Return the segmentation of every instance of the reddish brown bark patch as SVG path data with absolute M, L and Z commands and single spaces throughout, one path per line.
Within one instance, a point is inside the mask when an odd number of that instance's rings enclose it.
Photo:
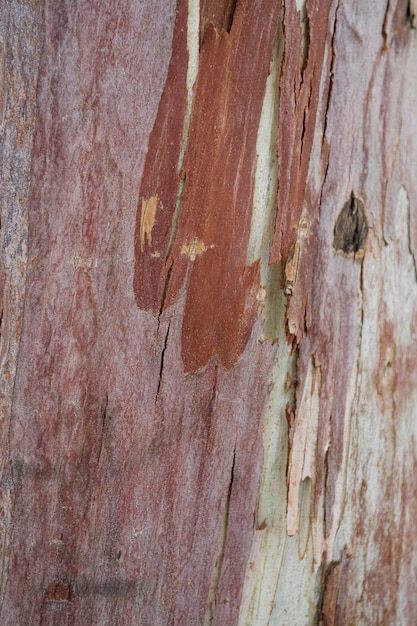
M 58 581 L 50 584 L 45 594 L 45 602 L 72 602 L 72 592 L 70 584 L 66 582 L 62 581 Z
M 346 601 L 347 581 L 347 577 L 350 561 L 350 557 L 344 552 L 340 561 L 334 561 L 329 564 L 326 570 L 323 595 L 322 609 L 320 622 L 321 626 L 334 626 L 344 622 L 344 606 Z
M 277 30 L 278 10 L 274 3 L 264 0 L 258 8 L 249 3 L 239 5 L 234 17 L 233 28 L 230 35 L 209 26 L 202 48 L 190 136 L 190 141 L 185 161 L 186 183 L 178 232 L 172 256 L 173 268 L 167 303 L 173 302 L 186 277 L 187 292 L 182 334 L 182 356 L 186 371 L 194 371 L 206 364 L 215 354 L 226 368 L 231 367 L 246 345 L 257 309 L 256 294 L 258 279 L 258 265 L 246 266 L 247 246 L 251 223 L 254 168 L 256 161 L 256 140 L 264 93 Z M 194 260 L 182 252 L 194 239 L 204 244 L 206 251 Z
M 250 229 L 256 158 L 256 140 L 262 105 L 278 24 L 278 7 L 270 0 L 263 0 L 258 7 L 247 1 L 239 4 L 233 16 L 233 28 L 229 34 L 224 30 L 220 33 L 213 25 L 209 25 L 201 50 L 191 125 L 181 177 L 186 187 L 182 189 L 176 168 L 182 140 L 182 127 L 177 126 L 184 118 L 185 94 L 184 90 L 185 64 L 183 32 L 185 18 L 177 17 L 176 36 L 173 60 L 162 105 L 155 126 L 140 196 L 136 230 L 136 267 L 134 285 L 138 308 L 152 310 L 155 315 L 174 303 L 185 282 L 187 291 L 182 334 L 182 357 L 186 371 L 197 371 L 215 355 L 226 368 L 230 368 L 242 352 L 248 340 L 257 309 L 256 293 L 258 281 L 258 265 L 246 266 L 247 247 Z M 178 225 L 171 228 L 175 207 L 181 207 Z M 162 136 L 172 118 L 172 131 L 166 138 Z M 177 86 L 177 94 L 172 91 L 171 80 Z M 226 22 L 220 20 L 221 27 L 227 27 Z
M 336 23 L 334 3 L 327 0 L 324 4 L 314 1 L 306 3 L 305 11 L 298 11 L 294 3 L 286 2 L 282 27 L 285 40 L 285 45 L 280 76 L 279 121 L 277 141 L 278 163 L 278 178 L 277 211 L 270 255 L 271 264 L 282 260 L 283 267 L 291 269 L 291 255 L 297 247 L 297 269 L 293 284 L 289 285 L 287 274 L 284 283 L 287 292 L 290 285 L 291 296 L 287 308 L 287 328 L 289 341 L 297 344 L 312 324 L 312 298 L 313 270 L 317 253 L 317 232 L 323 188 L 329 160 L 329 148 L 325 135 L 328 109 L 332 90 L 333 70 L 335 56 L 333 47 Z M 321 146 L 317 142 L 318 132 L 321 138 Z
M 301 16 L 294 3 L 286 2 L 283 25 L 285 40 L 284 56 L 280 84 L 280 99 L 278 139 L 279 176 L 278 207 L 274 238 L 271 253 L 271 262 L 286 259 L 295 240 L 297 227 L 308 193 L 308 174 L 315 131 L 318 123 L 318 109 L 320 93 L 322 86 L 319 77 L 323 71 L 328 72 L 328 68 L 323 64 L 326 46 L 330 38 L 329 27 L 331 0 L 323 2 L 307 2 L 304 31 L 302 33 Z M 315 197 L 314 203 L 310 204 L 313 198 L 308 198 L 310 202 L 306 204 L 305 209 L 311 217 L 317 219 L 319 207 L 319 197 Z M 327 157 L 327 149 L 323 145 L 323 176 Z M 324 89 L 328 91 L 330 87 L 330 74 L 324 82 Z
M 230 32 L 233 22 L 234 13 L 237 5 L 237 0 L 201 0 L 200 7 L 200 37 L 202 42 L 206 31 L 210 23 L 214 25 L 218 31 L 224 30 Z
M 180 194 L 181 178 L 178 168 L 183 138 L 187 96 L 186 87 L 186 79 L 188 58 L 187 45 L 187 3 L 178 2 L 173 39 L 171 60 L 165 86 L 152 132 L 150 137 L 146 161 L 139 194 L 135 238 L 135 261 L 134 290 L 139 309 L 152 310 L 154 314 L 158 314 L 163 302 L 165 283 L 169 269 L 166 259 L 176 205 Z

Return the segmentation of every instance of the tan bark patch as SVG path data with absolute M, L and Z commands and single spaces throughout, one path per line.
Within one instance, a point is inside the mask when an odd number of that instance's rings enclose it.
M 156 194 L 146 199 L 142 199 L 141 217 L 140 228 L 140 237 L 141 251 L 143 251 L 145 240 L 145 236 L 150 247 L 152 243 L 152 230 L 154 226 L 155 222 L 158 200 L 158 195 Z
M 186 245 L 183 245 L 181 249 L 181 253 L 189 257 L 191 261 L 195 261 L 196 257 L 204 253 L 208 249 L 205 245 L 204 242 L 196 238 Z

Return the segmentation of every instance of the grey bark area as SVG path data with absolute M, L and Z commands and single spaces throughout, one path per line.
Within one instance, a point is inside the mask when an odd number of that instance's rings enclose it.
M 0 8 L 1 265 L 0 271 L 0 625 L 200 625 L 233 626 L 415 624 L 417 617 L 417 408 L 417 115 L 417 62 L 416 2 L 397 0 L 376 3 L 345 0 L 125 0 L 7 1 Z

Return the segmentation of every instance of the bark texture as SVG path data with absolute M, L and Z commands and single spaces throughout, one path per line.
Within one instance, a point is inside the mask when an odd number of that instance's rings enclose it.
M 2 0 L 0 18 L 1 227 L 0 484 L 1 625 L 153 625 L 414 624 L 417 616 L 417 486 L 417 351 L 417 176 L 417 40 L 413 2 L 390 0 L 377 3 L 343 0 L 121 0 Z

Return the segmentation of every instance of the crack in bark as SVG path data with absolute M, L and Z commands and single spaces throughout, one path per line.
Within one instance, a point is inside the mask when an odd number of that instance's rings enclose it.
M 160 324 L 160 320 L 162 315 L 165 302 L 168 290 L 170 279 L 172 273 L 173 267 L 173 259 L 169 268 L 166 276 L 162 295 L 160 307 L 157 320 L 157 332 L 159 332 Z
M 337 4 L 335 13 L 334 26 L 331 41 L 331 59 L 329 73 L 329 84 L 327 102 L 326 102 L 324 119 L 323 136 L 322 134 L 323 140 L 322 141 L 324 142 L 326 135 L 328 116 L 333 89 L 334 69 L 336 56 L 335 45 L 335 38 L 337 29 L 338 13 L 340 5 L 340 0 Z
M 415 254 L 413 250 L 411 238 L 411 214 L 410 203 L 409 198 L 407 193 L 407 232 L 408 246 L 408 250 L 412 260 L 414 272 L 414 276 L 417 283 L 417 267 L 416 258 Z
M 307 2 L 304 2 L 300 10 L 300 19 L 302 35 L 302 55 L 301 76 L 302 78 L 308 63 L 309 51 L 311 39 L 310 36 L 310 21 L 307 9 Z
M 187 28 L 187 49 L 189 57 L 188 61 L 186 82 L 187 94 L 187 102 L 181 144 L 178 161 L 177 170 L 180 176 L 179 188 L 174 212 L 172 220 L 171 232 L 166 253 L 165 260 L 167 260 L 173 248 L 176 237 L 181 210 L 184 191 L 186 180 L 186 175 L 183 170 L 184 162 L 189 140 L 192 112 L 195 95 L 195 86 L 198 74 L 199 58 L 199 43 L 200 13 L 199 2 L 195 0 L 189 0 L 188 5 Z
M 172 251 L 175 242 L 176 236 L 178 230 L 179 218 L 181 211 L 184 191 L 185 187 L 186 179 L 186 174 L 183 174 L 180 180 L 176 204 L 172 220 L 170 239 L 169 240 L 165 257 L 165 261 L 167 261 Z
M 232 0 L 230 4 L 228 14 L 227 14 L 224 27 L 227 32 L 230 33 L 233 25 L 233 22 L 237 6 L 239 2 L 239 0 Z
M 309 112 L 311 100 L 313 82 L 314 81 L 310 80 L 309 89 L 308 99 L 306 104 L 304 108 L 303 115 L 301 134 L 300 140 L 299 163 L 299 170 L 301 170 L 301 167 L 303 155 L 303 150 L 304 140 L 306 132 L 307 126 L 307 117 Z
M 233 451 L 232 465 L 231 468 L 230 477 L 225 505 L 224 510 L 223 521 L 219 540 L 218 553 L 213 574 L 204 624 L 208 626 L 212 623 L 213 615 L 213 608 L 216 602 L 216 597 L 221 575 L 228 529 L 230 508 L 230 506 L 234 480 L 234 476 L 236 452 L 236 445 Z
M 387 50 L 388 46 L 387 44 L 388 38 L 388 14 L 390 6 L 390 0 L 387 0 L 387 2 L 384 15 L 383 23 L 381 32 L 383 39 L 383 50 Z
M 200 49 L 203 42 L 209 24 L 213 24 L 218 31 L 223 31 L 230 34 L 233 24 L 235 13 L 240 0 L 224 0 L 221 3 L 210 0 L 202 0 L 200 12 L 201 14 L 200 37 Z
M 415 30 L 417 27 L 417 4 L 416 0 L 409 0 L 407 8 L 407 20 L 410 26 L 410 28 Z
M 167 331 L 164 340 L 164 344 L 162 350 L 160 364 L 160 368 L 157 388 L 155 400 L 155 405 L 157 402 L 160 390 L 162 379 L 164 364 L 165 353 L 167 348 L 169 332 L 170 332 L 170 323 L 169 321 Z
M 108 397 L 108 393 L 106 393 L 105 397 L 102 402 L 100 409 L 101 432 L 100 439 L 98 458 L 97 464 L 99 463 L 101 458 L 104 440 L 105 435 L 107 427 L 107 417 Z
M 329 433 L 330 431 L 328 447 L 325 452 L 324 461 L 324 495 L 323 518 L 324 534 L 326 538 L 330 535 L 330 530 L 328 527 L 329 524 L 327 511 L 328 507 L 327 498 L 327 488 L 329 477 L 329 456 L 331 445 L 331 431 L 332 415 L 330 415 L 329 420 Z
M 206 413 L 206 417 L 211 418 L 215 410 L 215 406 L 217 401 L 217 395 L 218 373 L 218 366 L 219 365 L 215 364 L 214 375 L 214 381 L 212 386 L 211 393 Z

